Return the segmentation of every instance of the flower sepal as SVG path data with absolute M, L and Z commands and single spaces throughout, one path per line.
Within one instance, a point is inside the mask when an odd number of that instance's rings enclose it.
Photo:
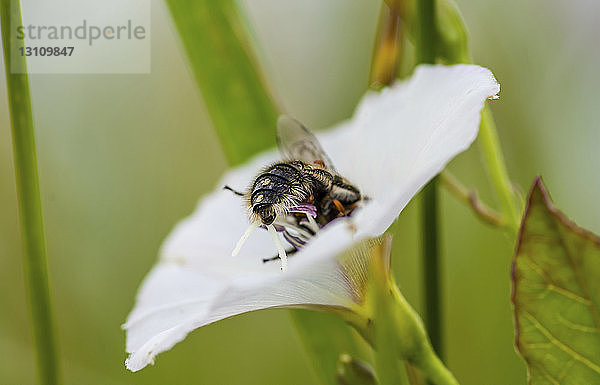
M 366 288 L 364 310 L 368 321 L 364 330 L 358 330 L 362 334 L 376 351 L 376 369 L 380 383 L 402 383 L 403 369 L 401 363 L 406 361 L 419 368 L 422 372 L 434 385 L 458 385 L 457 381 L 437 357 L 431 345 L 421 318 L 405 299 L 395 283 L 391 274 L 390 267 L 392 239 L 391 235 L 384 235 L 377 244 L 371 248 L 371 252 L 368 284 Z

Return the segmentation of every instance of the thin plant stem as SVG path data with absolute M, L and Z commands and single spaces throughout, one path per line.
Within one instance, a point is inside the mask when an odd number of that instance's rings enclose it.
M 516 236 L 520 225 L 519 216 L 515 205 L 512 184 L 509 178 L 507 169 L 501 148 L 493 117 L 488 107 L 485 107 L 482 113 L 482 118 L 480 127 L 479 140 L 482 147 L 492 182 L 497 194 L 502 208 L 503 214 L 506 219 L 507 223 L 513 234 L 512 235 Z
M 418 22 L 417 31 L 417 39 L 418 43 L 416 48 L 417 62 L 431 64 L 435 62 L 436 56 L 436 42 L 435 9 L 435 0 L 417 0 L 417 18 Z
M 439 242 L 439 220 L 438 212 L 439 208 L 438 189 L 438 177 L 436 177 L 423 189 L 422 198 L 422 242 L 424 293 L 425 299 L 425 323 L 432 345 L 437 353 L 441 356 L 443 351 L 441 326 L 442 322 L 442 313 L 440 297 L 441 295 L 441 272 Z
M 423 272 L 425 304 L 425 322 L 433 347 L 440 356 L 443 350 L 441 324 L 442 324 L 441 293 L 440 287 L 441 273 L 439 245 L 440 241 L 439 237 L 438 198 L 438 178 L 436 177 L 424 188 L 422 196 L 422 250 Z M 436 58 L 436 47 L 435 0 L 419 0 L 417 4 L 418 26 L 417 63 L 434 63 Z
M 15 24 L 22 25 L 19 0 L 2 0 L 0 11 L 2 37 L 13 145 L 17 192 L 23 247 L 25 277 L 32 322 L 34 340 L 40 384 L 49 385 L 59 384 L 59 366 L 49 287 L 46 254 L 46 247 L 37 166 L 32 113 L 25 57 L 19 55 L 17 50 L 19 42 L 11 37 L 11 29 Z M 17 68 L 24 73 L 12 73 L 10 69 L 12 64 Z
M 478 197 L 476 190 L 465 187 L 453 174 L 446 170 L 444 170 L 440 175 L 440 179 L 443 186 L 454 196 L 460 201 L 470 206 L 478 217 L 483 221 L 494 226 L 507 228 L 507 223 L 500 214 L 481 201 Z

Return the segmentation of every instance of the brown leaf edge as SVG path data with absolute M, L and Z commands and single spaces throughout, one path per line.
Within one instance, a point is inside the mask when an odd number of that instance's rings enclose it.
M 520 356 L 529 364 L 527 359 L 522 353 L 519 344 L 519 326 L 517 314 L 516 297 L 517 288 L 516 265 L 516 259 L 521 247 L 525 224 L 527 220 L 535 194 L 541 194 L 543 202 L 550 213 L 571 231 L 593 242 L 600 247 L 600 237 L 590 231 L 580 227 L 572 221 L 562 212 L 553 205 L 552 200 L 542 180 L 541 176 L 537 175 L 528 193 L 526 205 L 519 231 L 513 259 L 511 266 L 511 280 L 512 284 L 511 293 L 511 302 L 513 306 L 513 316 L 515 328 L 515 347 Z

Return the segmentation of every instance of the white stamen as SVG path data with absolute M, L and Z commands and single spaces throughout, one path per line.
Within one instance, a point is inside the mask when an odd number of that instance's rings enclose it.
M 267 229 L 271 235 L 278 251 L 278 254 L 281 261 L 281 269 L 282 271 L 286 271 L 287 267 L 287 255 L 284 247 L 274 226 L 272 225 L 266 225 Z
M 292 231 L 296 234 L 302 238 L 306 240 L 310 239 L 313 235 L 314 234 L 309 233 L 306 229 L 297 225 L 296 223 L 286 219 L 279 219 L 273 223 L 284 227 L 288 232 Z
M 313 216 L 309 213 L 306 213 L 306 216 L 308 220 L 311 230 L 315 233 L 317 233 L 319 231 L 319 227 Z
M 252 222 L 237 243 L 233 251 L 232 252 L 232 256 L 236 256 L 239 252 L 241 248 L 248 238 L 253 231 L 259 226 L 259 222 Z

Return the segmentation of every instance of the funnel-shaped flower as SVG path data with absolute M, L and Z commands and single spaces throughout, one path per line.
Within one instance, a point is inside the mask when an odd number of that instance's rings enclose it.
M 360 240 L 381 235 L 392 223 L 411 198 L 457 154 L 468 148 L 477 135 L 484 100 L 496 97 L 499 87 L 489 70 L 476 66 L 460 65 L 456 66 L 420 66 L 409 80 L 379 92 L 370 92 L 363 98 L 352 119 L 318 135 L 319 140 L 340 173 L 370 198 L 350 217 L 339 218 L 321 229 L 305 247 L 291 257 L 287 271 L 281 272 L 278 263 L 263 263 L 262 259 L 277 253 L 271 237 L 266 231 L 255 231 L 235 258 L 230 253 L 248 224 L 246 211 L 238 197 L 222 189 L 223 184 L 242 189 L 249 184 L 261 168 L 279 158 L 277 151 L 270 151 L 227 173 L 219 183 L 216 191 L 204 197 L 193 214 L 178 225 L 162 246 L 160 260 L 145 280 L 138 295 L 136 304 L 124 327 L 127 331 L 128 369 L 138 371 L 153 361 L 155 355 L 172 347 L 194 329 L 231 316 L 255 310 L 279 307 L 302 307 L 360 314 L 370 253 L 342 253 Z

